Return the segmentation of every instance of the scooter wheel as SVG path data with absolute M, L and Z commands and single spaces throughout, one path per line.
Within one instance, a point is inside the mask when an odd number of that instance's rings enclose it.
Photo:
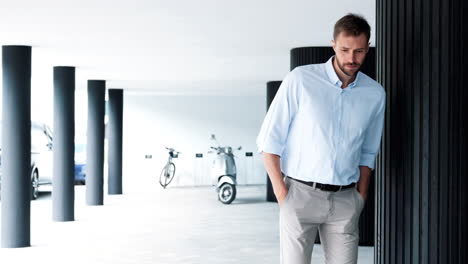
M 236 186 L 228 183 L 224 183 L 219 189 L 218 194 L 218 200 L 224 204 L 229 204 L 233 202 L 235 200 L 236 196 Z

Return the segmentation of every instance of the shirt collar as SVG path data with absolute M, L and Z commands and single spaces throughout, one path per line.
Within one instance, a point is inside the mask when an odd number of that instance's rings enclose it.
M 335 56 L 332 56 L 325 64 L 326 71 L 330 81 L 335 85 L 341 87 L 342 83 L 339 78 L 333 66 L 333 60 Z M 351 89 L 355 87 L 358 82 L 361 72 L 359 71 L 356 76 L 355 80 L 351 83 L 346 87 Z
M 326 71 L 330 81 L 331 81 L 331 83 L 335 85 L 339 83 L 341 84 L 341 82 L 334 69 L 333 64 L 333 60 L 334 56 L 332 56 L 325 64 Z

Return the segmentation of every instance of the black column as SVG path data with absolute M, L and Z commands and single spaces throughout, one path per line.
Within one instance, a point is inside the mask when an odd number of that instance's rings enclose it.
M 123 113 L 123 89 L 109 89 L 108 113 L 109 119 L 108 129 L 109 135 L 108 140 L 108 194 L 122 194 L 122 147 Z
M 387 91 L 387 109 L 384 135 L 377 173 L 377 217 L 375 263 L 453 263 L 468 264 L 467 195 L 468 186 L 467 101 L 466 78 L 468 74 L 467 38 L 468 34 L 465 24 L 467 11 L 467 0 L 377 0 L 377 78 Z
M 271 81 L 267 82 L 267 91 L 266 96 L 267 94 L 266 107 L 268 112 L 269 107 L 271 104 L 282 82 L 283 81 Z M 268 175 L 267 173 L 267 192 L 266 196 L 267 201 L 273 202 L 277 202 L 277 200 L 273 190 L 272 184 Z
M 359 228 L 359 233 L 360 239 L 359 244 L 362 246 L 374 246 L 375 214 L 375 185 L 374 174 L 371 177 L 366 204 L 360 217 Z M 332 47 L 299 47 L 291 50 L 291 62 L 290 69 L 292 70 L 296 67 L 309 64 L 320 63 L 326 62 L 330 57 L 334 55 L 334 51 Z M 362 66 L 361 71 L 375 80 L 376 65 L 375 48 L 371 47 L 369 50 L 364 63 Z M 319 240 L 318 235 L 317 237 L 317 243 Z
M 54 67 L 53 71 L 54 77 L 54 112 L 53 171 L 53 189 L 52 193 L 53 213 L 53 221 L 74 221 L 74 138 L 75 124 L 74 120 L 75 102 L 74 98 L 75 88 L 75 67 Z
M 2 46 L 3 85 L 2 114 L 1 176 L 1 246 L 7 248 L 26 247 L 30 246 L 30 203 L 32 186 L 31 181 L 31 46 Z
M 300 47 L 291 49 L 290 54 L 290 69 L 291 71 L 295 68 L 299 66 L 308 65 L 306 64 L 322 63 L 326 62 L 330 57 L 334 55 L 333 47 L 329 46 L 320 46 L 316 47 Z
M 105 80 L 88 80 L 88 116 L 87 139 L 86 189 L 86 197 L 87 205 L 103 205 L 103 175 L 104 153 L 104 131 L 105 101 Z

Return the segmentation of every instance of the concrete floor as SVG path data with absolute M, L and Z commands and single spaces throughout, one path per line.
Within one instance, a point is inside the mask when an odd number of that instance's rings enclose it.
M 41 193 L 40 199 L 32 202 L 32 221 L 31 248 L 0 249 L 0 263 L 101 263 L 140 263 L 211 263 L 215 264 L 226 263 L 246 264 L 259 263 L 279 263 L 278 204 L 265 202 L 265 186 L 238 186 L 238 197 L 232 205 L 224 205 L 217 201 L 215 191 L 209 187 L 185 187 L 162 189 L 156 181 L 142 181 L 140 185 L 126 186 L 125 195 L 105 196 L 105 206 L 85 206 L 85 186 L 76 186 L 76 222 L 51 222 L 51 193 Z M 359 252 L 359 263 L 373 263 L 373 247 L 360 247 Z M 312 263 L 323 263 L 322 249 L 317 244 L 314 249 Z

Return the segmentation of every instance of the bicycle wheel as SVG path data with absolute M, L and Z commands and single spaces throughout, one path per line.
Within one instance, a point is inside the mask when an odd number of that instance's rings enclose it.
M 164 175 L 168 174 L 166 173 L 167 163 L 163 168 L 160 175 L 159 181 L 160 185 L 164 188 L 166 187 L 165 183 L 166 184 L 165 178 L 167 177 Z
M 170 183 L 174 177 L 175 173 L 175 167 L 174 163 L 171 162 L 165 166 L 161 172 L 160 179 L 160 183 L 163 188 L 166 188 Z

